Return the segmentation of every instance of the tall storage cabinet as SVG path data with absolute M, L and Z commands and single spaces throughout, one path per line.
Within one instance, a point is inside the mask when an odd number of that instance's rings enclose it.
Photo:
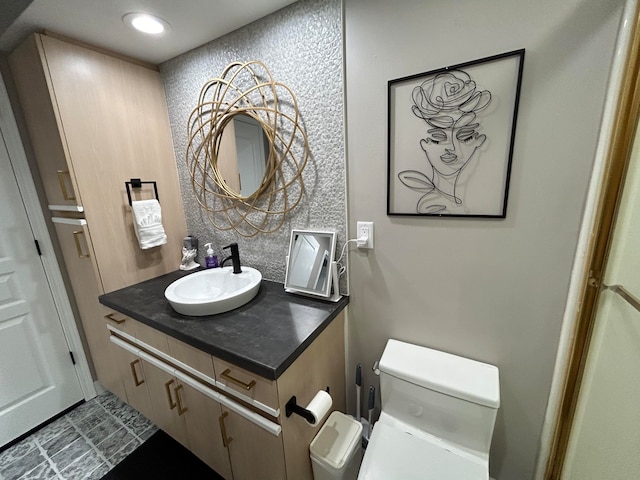
M 177 269 L 186 228 L 164 92 L 158 70 L 49 35 L 33 34 L 9 56 L 9 61 L 26 124 L 52 217 L 57 217 L 56 230 L 97 375 L 102 384 L 122 397 L 126 396 L 124 388 L 114 380 L 106 323 L 113 323 L 112 313 L 99 304 L 97 296 Z M 167 241 L 165 245 L 143 251 L 138 245 L 125 183 L 134 178 L 156 182 Z M 133 200 L 154 198 L 154 187 L 143 183 L 143 188 L 132 190 Z

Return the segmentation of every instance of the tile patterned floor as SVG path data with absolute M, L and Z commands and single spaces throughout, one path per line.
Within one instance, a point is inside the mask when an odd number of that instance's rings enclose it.
M 0 480 L 98 480 L 157 431 L 157 426 L 109 392 L 105 392 L 97 397 L 81 405 L 23 440 L 0 453 Z

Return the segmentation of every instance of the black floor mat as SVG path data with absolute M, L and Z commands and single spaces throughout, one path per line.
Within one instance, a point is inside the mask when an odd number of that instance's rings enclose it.
M 162 431 L 158 431 L 102 478 L 102 480 L 139 480 L 143 479 L 166 480 L 190 479 L 223 480 L 218 474 L 185 448 Z

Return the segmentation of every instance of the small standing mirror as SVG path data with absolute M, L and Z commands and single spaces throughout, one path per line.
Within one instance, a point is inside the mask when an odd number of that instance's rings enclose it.
M 293 229 L 291 235 L 289 253 L 287 257 L 287 265 L 285 281 L 285 291 L 292 293 L 299 293 L 307 295 L 326 298 L 337 302 L 341 297 L 338 292 L 337 268 L 335 264 L 336 233 L 332 232 L 313 231 Z M 335 291 L 332 294 L 332 286 Z

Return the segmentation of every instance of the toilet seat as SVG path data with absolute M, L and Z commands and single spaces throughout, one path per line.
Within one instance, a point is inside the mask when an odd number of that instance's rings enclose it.
M 378 422 L 373 430 L 357 480 L 390 480 L 394 479 L 413 480 L 488 480 L 488 465 L 480 459 L 474 460 L 468 457 L 464 457 L 428 440 L 382 422 Z

